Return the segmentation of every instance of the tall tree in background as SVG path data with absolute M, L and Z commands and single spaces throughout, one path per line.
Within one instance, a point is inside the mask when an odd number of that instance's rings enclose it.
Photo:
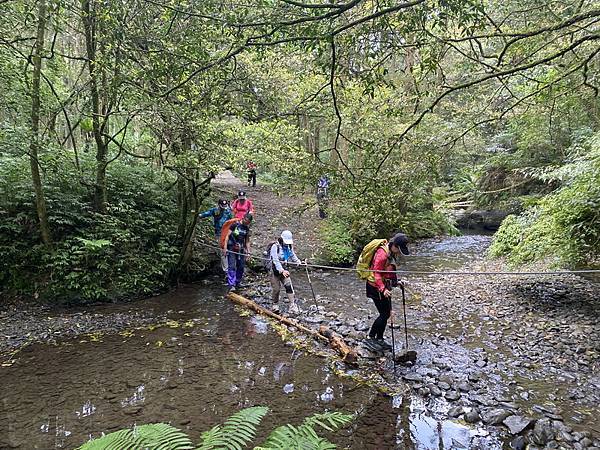
M 39 131 L 40 127 L 40 85 L 42 69 L 42 59 L 44 48 L 44 43 L 46 28 L 46 19 L 47 11 L 46 0 L 38 0 L 38 14 L 36 39 L 34 49 L 32 56 L 33 72 L 31 90 L 31 126 L 30 161 L 32 177 L 36 200 L 36 208 L 40 226 L 40 230 L 42 241 L 47 245 L 51 244 L 51 237 L 45 198 L 40 173 L 39 159 L 40 135 Z

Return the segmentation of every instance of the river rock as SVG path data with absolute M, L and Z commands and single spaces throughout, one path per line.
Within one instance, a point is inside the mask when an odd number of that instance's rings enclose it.
M 532 420 L 528 418 L 516 415 L 512 415 L 507 417 L 503 422 L 509 429 L 511 434 L 516 435 L 514 434 L 519 434 L 530 426 L 532 422 Z
M 423 380 L 423 376 L 417 373 L 411 372 L 404 375 L 403 376 L 404 379 L 408 381 L 415 382 L 422 382 Z
M 483 422 L 488 425 L 498 425 L 502 423 L 507 417 L 511 415 L 510 411 L 504 409 L 498 408 L 494 408 L 483 413 L 482 418 Z
M 452 408 L 448 411 L 448 416 L 451 417 L 455 418 L 458 417 L 463 414 L 464 410 L 465 409 L 461 406 L 457 406 Z
M 431 384 L 427 386 L 429 388 L 431 395 L 436 396 L 434 397 L 439 397 L 442 395 L 442 391 L 435 385 Z
M 555 433 L 549 420 L 545 418 L 537 421 L 534 427 L 533 431 L 531 435 L 531 441 L 536 444 L 540 445 L 544 445 L 555 438 Z
M 522 436 L 517 436 L 516 438 L 512 440 L 510 444 L 510 448 L 516 450 L 525 450 L 526 448 L 526 439 Z
M 460 391 L 465 392 L 469 392 L 471 389 L 470 383 L 462 382 L 457 385 L 457 386 Z
M 449 391 L 445 393 L 445 398 L 450 401 L 455 401 L 459 399 L 460 399 L 461 396 L 459 392 L 455 391 Z
M 437 385 L 440 389 L 445 390 L 449 390 L 451 386 L 447 383 L 443 381 L 439 381 Z
M 464 420 L 468 423 L 475 423 L 479 421 L 480 420 L 480 416 L 478 410 L 474 408 L 464 414 Z

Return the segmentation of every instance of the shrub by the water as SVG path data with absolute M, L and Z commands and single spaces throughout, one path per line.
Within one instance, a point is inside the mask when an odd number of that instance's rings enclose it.
M 83 300 L 114 299 L 151 293 L 165 287 L 168 281 L 169 272 L 177 260 L 178 252 L 174 235 L 177 228 L 177 207 L 175 195 L 169 188 L 173 183 L 148 167 L 123 160 L 113 162 L 109 167 L 108 175 L 109 191 L 107 214 L 97 214 L 90 208 L 94 187 L 84 182 L 73 182 L 83 178 L 71 162 L 58 159 L 44 161 L 45 172 L 44 181 L 50 224 L 54 243 L 50 249 L 40 243 L 30 177 L 28 158 L 4 157 L 0 160 L 0 252 L 3 256 L 0 261 L 0 284 L 6 292 L 50 299 Z M 90 180 L 94 161 L 83 159 L 81 173 L 87 173 Z

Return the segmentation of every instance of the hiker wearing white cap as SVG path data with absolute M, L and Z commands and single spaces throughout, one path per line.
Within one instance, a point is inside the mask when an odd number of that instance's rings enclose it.
M 274 306 L 278 303 L 281 284 L 284 286 L 290 305 L 288 310 L 292 313 L 297 313 L 299 310 L 295 302 L 295 295 L 289 271 L 284 268 L 284 264 L 291 263 L 300 265 L 301 261 L 294 252 L 293 243 L 293 236 L 290 230 L 284 230 L 281 234 L 277 241 L 270 244 L 269 255 L 270 261 L 270 280 L 272 288 L 272 299 Z

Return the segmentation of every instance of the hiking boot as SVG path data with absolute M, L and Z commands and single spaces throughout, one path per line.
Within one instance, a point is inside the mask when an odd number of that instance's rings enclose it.
M 383 350 L 392 350 L 393 347 L 383 339 L 375 339 Z
M 363 345 L 368 349 L 372 351 L 378 352 L 382 352 L 383 350 L 379 342 L 376 338 L 370 337 L 368 337 L 363 340 Z
M 233 286 L 229 285 L 228 292 L 235 292 L 237 287 L 235 286 Z

